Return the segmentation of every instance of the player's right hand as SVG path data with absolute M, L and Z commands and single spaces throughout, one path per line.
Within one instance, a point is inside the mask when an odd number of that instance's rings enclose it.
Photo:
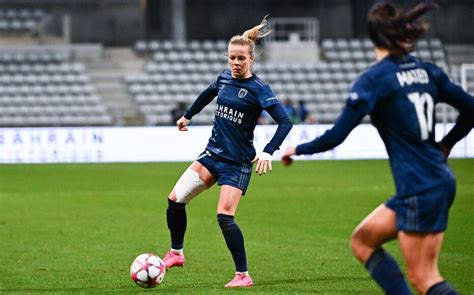
M 292 156 L 296 154 L 296 147 L 288 147 L 282 155 L 281 160 L 281 161 L 284 166 L 288 166 L 292 164 L 293 160 L 291 157 Z
M 176 123 L 179 131 L 188 131 L 188 128 L 186 126 L 189 124 L 190 120 L 186 119 L 183 115 Z
M 281 161 L 284 166 L 290 166 L 292 164 L 293 160 L 291 157 L 287 156 L 288 157 L 283 157 L 282 156 Z

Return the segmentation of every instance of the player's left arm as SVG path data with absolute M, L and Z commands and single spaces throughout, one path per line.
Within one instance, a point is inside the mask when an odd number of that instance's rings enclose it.
M 253 161 L 254 162 L 258 160 L 256 168 L 256 172 L 260 174 L 265 174 L 267 169 L 272 170 L 272 162 L 271 162 L 273 153 L 278 150 L 280 146 L 292 128 L 292 124 L 287 114 L 284 109 L 280 103 L 275 104 L 271 105 L 265 109 L 275 121 L 278 125 L 277 129 L 274 135 L 268 144 L 264 148 L 262 153 L 256 157 Z
M 279 149 L 280 146 L 292 128 L 292 124 L 287 114 L 282 105 L 280 103 L 269 106 L 266 110 L 278 125 L 277 129 L 274 135 L 270 141 L 265 147 L 263 151 L 272 155 L 275 151 Z
M 456 143 L 466 136 L 467 136 L 474 126 L 473 114 L 472 116 L 463 111 L 458 117 L 456 123 L 450 131 L 446 134 L 442 140 L 438 143 L 445 156 L 448 157 L 452 149 Z
M 438 81 L 438 85 L 440 88 L 440 96 L 441 100 L 458 109 L 459 113 L 455 126 L 450 131 L 439 143 L 440 146 L 445 156 L 448 156 L 454 145 L 468 134 L 474 126 L 474 97 L 473 97 L 459 86 L 450 81 L 447 75 L 439 69 L 434 71 L 435 77 Z

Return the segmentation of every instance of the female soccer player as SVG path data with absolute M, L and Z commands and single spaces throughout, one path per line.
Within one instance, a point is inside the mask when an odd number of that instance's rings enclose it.
M 223 71 L 209 87 L 203 91 L 191 106 L 177 122 L 177 126 L 180 131 L 187 131 L 187 126 L 194 115 L 198 113 L 217 96 L 217 102 L 212 133 L 206 148 L 183 174 L 174 187 L 168 198 L 167 221 L 171 236 L 171 249 L 164 258 L 165 267 L 182 266 L 185 262 L 183 251 L 183 244 L 186 227 L 186 217 L 185 206 L 194 197 L 217 182 L 221 187 L 217 210 L 217 220 L 233 258 L 236 269 L 235 277 L 224 287 L 249 287 L 254 284 L 248 273 L 246 256 L 242 232 L 234 221 L 236 210 L 242 195 L 246 192 L 252 172 L 252 163 L 257 162 L 256 171 L 261 175 L 272 169 L 271 156 L 279 147 L 293 126 L 282 106 L 269 86 L 250 71 L 254 58 L 254 41 L 271 33 L 265 30 L 266 18 L 262 23 L 230 39 L 228 46 L 228 62 L 230 70 Z M 253 133 L 262 110 L 266 110 L 278 124 L 277 131 L 258 157 L 253 144 Z
M 356 228 L 351 239 L 352 252 L 366 267 L 373 278 L 387 294 L 410 294 L 410 290 L 396 262 L 381 246 L 386 242 L 397 237 L 407 266 L 409 280 L 415 289 L 422 294 L 456 294 L 455 290 L 443 279 L 438 270 L 438 259 L 447 224 L 448 212 L 455 196 L 455 179 L 447 163 L 446 158 L 454 144 L 469 133 L 474 124 L 474 98 L 452 83 L 444 72 L 436 66 L 409 55 L 415 42 L 428 28 L 427 23 L 419 18 L 433 7 L 430 3 L 423 3 L 405 11 L 387 2 L 378 2 L 368 12 L 368 33 L 375 47 L 377 63 L 361 74 L 353 84 L 345 107 L 332 128 L 313 141 L 288 148 L 282 155 L 283 165 L 290 165 L 292 155 L 311 154 L 326 151 L 339 145 L 366 114 L 370 115 L 373 124 L 377 129 L 385 144 L 396 186 L 396 194 L 369 214 Z M 435 103 L 444 102 L 457 108 L 460 112 L 456 125 L 439 145 L 435 141 L 434 129 L 435 119 Z

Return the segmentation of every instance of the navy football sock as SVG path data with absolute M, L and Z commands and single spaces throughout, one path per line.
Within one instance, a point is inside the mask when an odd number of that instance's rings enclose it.
M 218 214 L 217 217 L 218 222 L 224 236 L 227 246 L 231 253 L 236 267 L 236 271 L 241 272 L 247 271 L 247 265 L 245 249 L 244 244 L 244 239 L 242 233 L 240 229 L 236 223 L 234 223 L 234 216 L 222 214 Z
M 365 264 L 366 267 L 372 277 L 385 292 L 387 294 L 395 294 L 399 295 L 404 294 L 411 294 L 409 287 L 402 274 L 396 261 L 387 253 L 381 248 L 373 252 Z
M 185 233 L 187 224 L 187 219 L 185 207 L 187 205 L 183 203 L 178 203 L 168 199 L 167 218 L 167 222 L 171 237 L 171 248 L 178 250 L 183 248 L 184 238 Z
M 458 295 L 459 293 L 455 290 L 453 288 L 447 281 L 443 281 L 434 285 L 429 288 L 426 294 L 429 295 Z

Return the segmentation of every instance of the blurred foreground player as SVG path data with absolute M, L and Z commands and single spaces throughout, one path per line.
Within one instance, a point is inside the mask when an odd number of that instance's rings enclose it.
M 351 238 L 352 253 L 366 266 L 372 277 L 387 294 L 410 294 L 410 290 L 396 262 L 382 247 L 385 242 L 398 238 L 407 267 L 409 281 L 420 294 L 458 294 L 443 278 L 438 271 L 438 259 L 448 221 L 448 213 L 455 196 L 455 178 L 446 160 L 452 147 L 472 130 L 474 118 L 474 98 L 452 83 L 444 72 L 433 64 L 424 62 L 410 55 L 415 42 L 429 27 L 420 17 L 434 6 L 430 2 L 422 3 L 409 10 L 405 11 L 387 2 L 378 2 L 368 12 L 368 33 L 375 47 L 377 63 L 361 74 L 353 84 L 344 109 L 332 128 L 311 142 L 288 148 L 281 157 L 284 165 L 292 164 L 290 156 L 323 152 L 338 146 L 358 124 L 365 115 L 369 114 L 386 147 L 396 187 L 396 195 L 379 206 L 358 225 Z M 444 102 L 458 109 L 460 114 L 454 127 L 439 143 L 435 143 L 435 104 Z
M 187 126 L 193 116 L 197 114 L 217 96 L 217 103 L 212 134 L 205 150 L 180 177 L 168 198 L 167 221 L 171 236 L 171 249 L 164 258 L 166 268 L 184 265 L 183 245 L 187 222 L 185 207 L 194 197 L 217 182 L 221 187 L 217 208 L 217 220 L 233 258 L 236 269 L 235 277 L 224 287 L 249 287 L 254 284 L 248 273 L 243 234 L 234 220 L 237 207 L 248 186 L 252 172 L 252 163 L 257 162 L 256 171 L 261 175 L 272 169 L 271 161 L 272 155 L 279 147 L 293 126 L 276 96 L 268 85 L 251 72 L 251 66 L 254 60 L 254 41 L 271 33 L 265 30 L 266 18 L 262 23 L 245 32 L 230 39 L 228 46 L 228 62 L 230 69 L 223 71 L 211 85 L 203 91 L 191 106 L 177 122 L 178 130 L 187 131 Z M 261 154 L 257 156 L 253 144 L 253 133 L 262 110 L 267 111 L 278 125 L 276 132 Z

